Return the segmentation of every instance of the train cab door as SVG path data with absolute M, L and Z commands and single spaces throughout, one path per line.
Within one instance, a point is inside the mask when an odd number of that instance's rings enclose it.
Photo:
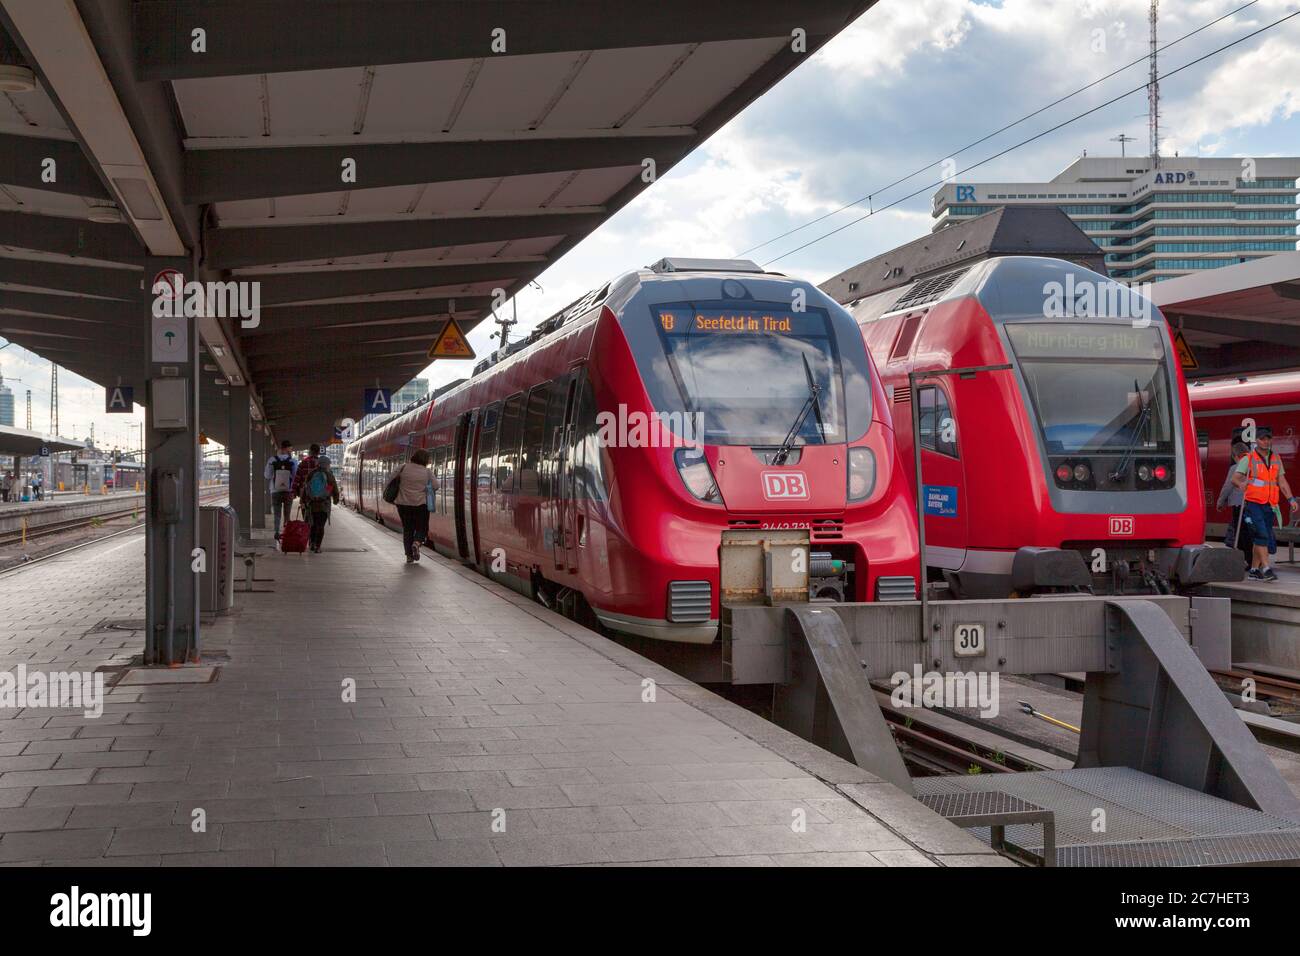
M 458 555 L 462 561 L 471 561 L 475 550 L 472 546 L 476 536 L 473 527 L 473 503 L 475 473 L 474 440 L 478 410 L 462 413 L 457 423 L 455 436 L 454 493 L 454 513 Z
M 957 571 L 965 561 L 968 541 L 968 509 L 956 414 L 945 383 L 918 383 L 916 393 L 923 486 L 921 493 L 925 509 L 927 565 Z
M 565 396 L 563 418 L 556 439 L 556 468 L 552 484 L 553 503 L 555 519 L 552 541 L 554 566 L 557 570 L 576 571 L 578 567 L 578 522 L 577 469 L 575 465 L 575 425 L 578 401 L 586 370 L 580 367 L 568 379 L 564 391 Z

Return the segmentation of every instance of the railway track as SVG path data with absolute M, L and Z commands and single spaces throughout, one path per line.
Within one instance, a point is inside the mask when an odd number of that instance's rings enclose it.
M 0 532 L 0 548 L 6 547 L 86 527 L 91 527 L 131 515 L 137 516 L 139 520 L 132 525 L 142 523 L 145 504 L 144 498 L 138 498 L 129 506 L 98 514 L 45 523 L 31 528 Z M 200 495 L 200 503 L 226 496 L 226 489 L 214 489 Z

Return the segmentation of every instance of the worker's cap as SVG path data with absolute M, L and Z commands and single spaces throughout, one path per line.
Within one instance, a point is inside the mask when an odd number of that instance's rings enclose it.
M 1272 431 L 1270 426 L 1259 426 L 1256 430 L 1256 438 L 1272 438 Z

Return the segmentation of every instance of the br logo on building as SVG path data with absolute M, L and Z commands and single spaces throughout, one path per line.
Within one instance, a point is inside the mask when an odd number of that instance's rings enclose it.
M 1111 536 L 1133 536 L 1135 532 L 1135 522 L 1133 516 L 1110 516 L 1108 522 L 1108 531 Z
M 801 472 L 782 472 L 763 472 L 762 476 L 764 497 L 770 500 L 791 499 L 806 499 L 810 498 L 808 482 L 805 474 Z

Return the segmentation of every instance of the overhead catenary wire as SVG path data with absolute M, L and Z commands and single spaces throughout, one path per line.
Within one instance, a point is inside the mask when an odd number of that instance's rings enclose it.
M 884 186 L 874 189 L 868 194 L 812 219 L 763 242 L 757 244 L 737 254 L 737 258 L 742 257 L 865 202 L 871 203 L 875 196 L 905 182 L 926 171 L 1011 129 L 1147 60 L 1148 54 L 1133 61 L 987 134 L 976 140 L 950 152 L 946 156 L 926 164 Z M 1209 22 L 1167 43 L 1155 52 L 1161 52 L 1206 30 L 1256 4 L 1259 0 L 1250 1 Z
M 980 167 L 1116 103 L 1147 88 L 1147 82 L 1098 105 L 957 171 L 953 175 L 960 175 Z M 944 184 L 949 178 L 943 178 L 917 189 L 912 192 L 838 227 L 763 263 L 764 268 L 813 245 L 869 218 Z M 1159 75 L 1158 79 L 1164 79 L 1175 75 L 1300 15 L 1300 9 L 1182 65 Z

